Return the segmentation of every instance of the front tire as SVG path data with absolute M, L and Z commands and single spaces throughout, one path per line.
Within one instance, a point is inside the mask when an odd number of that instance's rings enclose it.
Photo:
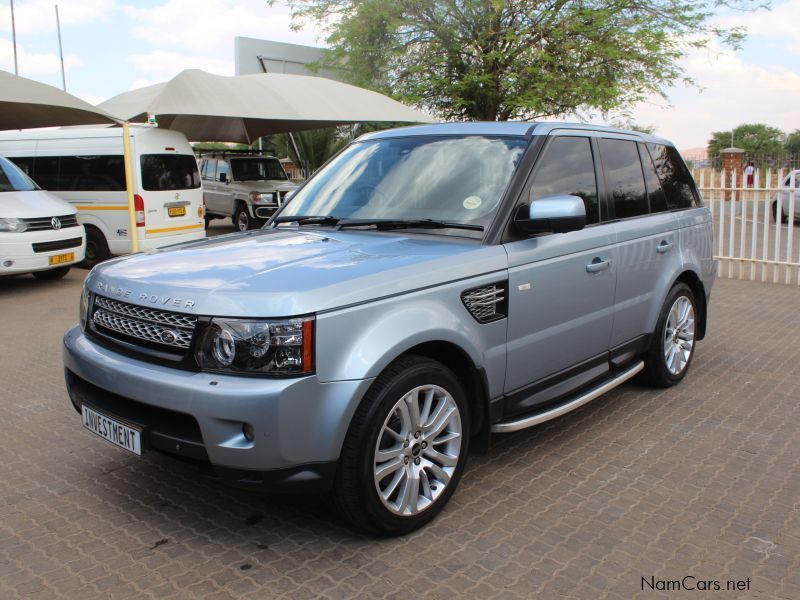
M 34 277 L 40 280 L 52 281 L 60 279 L 67 275 L 70 270 L 71 266 L 61 266 L 63 267 L 58 267 L 44 271 L 37 271 L 32 273 Z
M 696 319 L 697 311 L 695 297 L 690 287 L 684 283 L 677 283 L 670 291 L 662 308 L 650 347 L 645 357 L 645 368 L 642 373 L 642 377 L 645 382 L 656 387 L 669 387 L 681 381 L 688 371 L 694 354 L 697 324 Z
M 101 231 L 95 227 L 91 226 L 86 226 L 86 240 L 85 257 L 81 264 L 82 267 L 90 269 L 99 263 L 110 258 L 110 251 L 105 237 Z
M 442 364 L 424 357 L 407 356 L 390 365 L 372 384 L 353 418 L 344 443 L 333 494 L 333 503 L 339 514 L 358 528 L 383 535 L 401 535 L 418 529 L 435 518 L 455 491 L 464 469 L 469 443 L 469 408 L 463 388 L 453 373 Z
M 245 204 L 240 202 L 237 207 L 233 217 L 233 223 L 237 230 L 241 232 L 247 231 L 253 228 L 253 220 L 250 216 Z

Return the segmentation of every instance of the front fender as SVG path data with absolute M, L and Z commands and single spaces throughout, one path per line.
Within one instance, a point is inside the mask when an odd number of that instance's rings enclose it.
M 431 342 L 447 342 L 460 348 L 470 359 L 474 366 L 485 369 L 490 397 L 501 395 L 504 383 L 506 356 L 506 319 L 487 324 L 479 324 L 466 309 L 459 297 L 464 290 L 499 280 L 496 273 L 464 281 L 454 282 L 431 289 L 402 295 L 319 315 L 317 319 L 316 352 L 317 375 L 323 382 L 376 377 L 394 360 L 418 345 Z

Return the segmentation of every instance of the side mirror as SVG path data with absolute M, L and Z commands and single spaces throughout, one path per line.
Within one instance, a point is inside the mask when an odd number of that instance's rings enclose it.
M 535 200 L 529 205 L 523 205 L 518 208 L 514 218 L 514 226 L 521 232 L 528 235 L 540 233 L 563 233 L 583 229 L 586 224 L 586 212 L 584 202 L 580 197 L 569 195 L 561 195 L 557 196 L 551 196 Z
M 227 183 L 227 173 L 221 172 L 223 173 L 219 173 L 219 181 L 222 183 Z

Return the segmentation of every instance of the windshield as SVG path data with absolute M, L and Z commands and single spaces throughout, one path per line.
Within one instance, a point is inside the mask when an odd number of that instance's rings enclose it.
M 238 181 L 257 180 L 287 180 L 288 178 L 281 165 L 278 159 L 272 158 L 238 158 L 231 160 L 231 164 L 233 171 L 233 178 Z
M 39 189 L 35 182 L 31 179 L 18 167 L 0 155 L 0 192 L 26 191 L 30 191 Z
M 358 142 L 349 146 L 299 190 L 280 214 L 280 218 L 296 215 L 329 216 L 341 219 L 387 219 L 404 220 L 425 219 L 488 226 L 516 167 L 527 145 L 527 139 L 474 136 L 415 136 L 409 137 Z
M 141 173 L 143 189 L 149 191 L 165 191 L 200 188 L 200 176 L 196 159 L 193 155 L 169 154 L 142 154 L 141 159 Z

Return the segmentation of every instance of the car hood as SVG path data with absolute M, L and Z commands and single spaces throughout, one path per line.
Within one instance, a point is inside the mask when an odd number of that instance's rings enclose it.
M 233 183 L 239 189 L 249 192 L 254 191 L 259 192 L 263 191 L 267 192 L 274 191 L 291 191 L 299 187 L 295 184 L 285 180 L 266 180 L 250 181 L 252 180 L 240 181 L 238 180 Z
M 87 285 L 95 292 L 141 305 L 204 315 L 262 317 L 294 316 L 330 310 L 505 269 L 508 259 L 502 246 L 484 246 L 474 240 L 434 235 L 404 234 L 397 232 L 315 230 L 282 227 L 216 237 L 110 261 L 97 266 L 87 279 Z
M 22 191 L 0 192 L 0 218 L 34 218 L 73 215 L 77 212 L 73 206 L 44 190 L 34 190 L 32 191 Z

